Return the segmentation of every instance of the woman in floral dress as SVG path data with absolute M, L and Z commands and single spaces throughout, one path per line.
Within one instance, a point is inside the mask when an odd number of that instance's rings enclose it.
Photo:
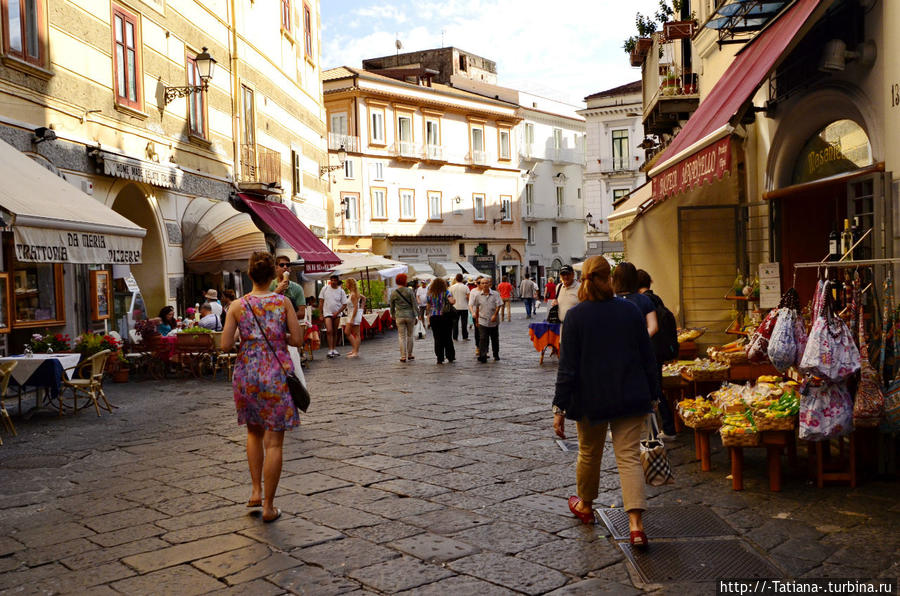
M 233 388 L 239 424 L 246 424 L 248 432 L 246 447 L 252 486 L 248 507 L 262 507 L 262 521 L 270 522 L 280 517 L 282 511 L 274 506 L 274 498 L 282 468 L 282 450 L 284 431 L 299 425 L 299 413 L 293 403 L 286 381 L 286 374 L 294 369 L 287 349 L 288 345 L 301 346 L 301 331 L 295 311 L 287 297 L 269 291 L 270 284 L 275 275 L 275 261 L 269 253 L 257 252 L 250 257 L 248 274 L 253 282 L 253 291 L 232 303 L 228 311 L 222 339 L 223 350 L 230 350 L 235 342 L 236 332 L 240 333 L 241 343 L 234 371 Z

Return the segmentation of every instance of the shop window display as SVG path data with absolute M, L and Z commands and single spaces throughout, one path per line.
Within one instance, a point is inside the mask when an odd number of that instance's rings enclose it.
M 15 323 L 19 324 L 35 322 L 53 322 L 63 320 L 62 311 L 59 296 L 61 277 L 61 271 L 59 265 L 40 263 L 17 263 L 14 273 L 13 283 Z

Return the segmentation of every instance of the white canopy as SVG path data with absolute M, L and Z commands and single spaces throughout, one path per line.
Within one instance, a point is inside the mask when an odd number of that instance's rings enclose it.
M 464 272 L 470 275 L 477 276 L 482 274 L 477 268 L 475 268 L 473 264 L 467 261 L 458 261 L 457 264 L 462 268 Z
M 406 264 L 370 253 L 347 253 L 337 252 L 336 255 L 342 260 L 341 264 L 325 272 L 310 274 L 306 276 L 313 279 L 321 279 L 336 274 L 343 278 L 356 276 L 364 273 L 367 269 L 373 274 L 385 270 L 394 270 L 401 268 L 395 275 L 406 270 Z
M 431 264 L 436 274 L 440 275 L 442 277 L 451 279 L 455 277 L 456 274 L 463 273 L 462 269 L 457 263 L 453 262 L 442 261 L 440 262 L 432 262 Z
M 412 278 L 416 278 L 420 280 L 430 280 L 436 277 L 434 270 L 429 264 L 420 262 L 407 263 L 410 272 L 409 276 Z

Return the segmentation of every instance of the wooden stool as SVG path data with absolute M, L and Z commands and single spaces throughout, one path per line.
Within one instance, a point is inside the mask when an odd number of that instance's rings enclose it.
M 830 451 L 831 441 L 808 441 L 807 447 L 810 458 L 810 463 L 813 467 L 812 471 L 818 488 L 823 488 L 826 482 L 839 482 L 848 483 L 851 488 L 855 488 L 857 484 L 856 463 L 856 430 L 846 437 L 838 437 L 840 461 L 831 462 Z M 844 438 L 849 442 L 847 457 L 844 457 Z M 814 445 L 814 449 L 810 449 L 810 445 Z

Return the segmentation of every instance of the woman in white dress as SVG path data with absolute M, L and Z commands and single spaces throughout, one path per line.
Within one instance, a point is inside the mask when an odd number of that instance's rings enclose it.
M 360 328 L 364 309 L 365 297 L 359 292 L 356 280 L 351 278 L 346 280 L 346 284 L 349 297 L 349 303 L 348 307 L 349 317 L 349 321 L 346 325 L 345 332 L 352 348 L 347 355 L 348 358 L 354 358 L 359 356 L 359 348 L 361 340 Z

